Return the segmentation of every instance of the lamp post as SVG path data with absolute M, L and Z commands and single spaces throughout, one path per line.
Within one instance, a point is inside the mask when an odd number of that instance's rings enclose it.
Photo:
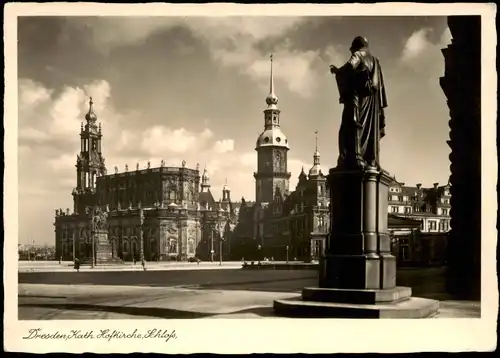
M 144 237 L 143 232 L 144 216 L 144 212 L 142 208 L 139 209 L 140 225 L 140 233 L 139 231 L 140 239 L 140 258 L 143 269 L 145 269 L 144 252 Z
M 219 266 L 222 266 L 223 256 L 223 245 L 224 237 L 222 227 L 222 223 L 219 222 L 218 226 L 219 236 L 219 260 L 220 258 Z
M 214 241 L 213 243 L 214 235 L 214 229 L 212 225 L 210 225 L 210 232 L 211 238 L 210 236 L 211 242 L 211 252 L 210 250 L 211 258 L 211 262 L 215 261 L 214 260 Z
M 88 206 L 86 210 L 88 211 L 86 212 L 90 211 L 91 221 L 91 226 L 90 224 L 91 232 L 91 249 L 92 253 L 91 257 L 92 261 L 91 264 L 91 268 L 94 268 L 95 264 L 95 238 L 96 232 L 95 221 L 96 209 L 95 205 L 93 206 Z
M 222 260 L 223 262 L 222 254 L 223 244 L 223 240 L 224 239 L 220 238 L 220 246 L 219 251 L 220 249 L 220 255 L 219 253 L 220 259 L 219 266 L 222 266 Z
M 75 253 L 76 249 L 75 244 L 75 231 L 73 228 L 72 234 L 73 250 L 72 249 L 73 253 L 73 263 L 75 260 Z
M 286 262 L 288 265 L 289 259 L 289 247 L 287 244 L 286 249 Z

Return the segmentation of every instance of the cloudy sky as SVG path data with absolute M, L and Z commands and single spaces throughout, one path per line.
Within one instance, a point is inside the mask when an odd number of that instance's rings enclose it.
M 325 171 L 335 163 L 338 154 L 337 139 L 341 113 L 336 85 L 328 70 L 329 63 L 340 65 L 349 57 L 348 49 L 353 36 L 368 36 L 373 53 L 379 57 L 384 70 L 389 106 L 387 110 L 387 134 L 381 146 L 383 167 L 408 185 L 446 183 L 449 175 L 448 112 L 445 98 L 439 86 L 439 77 L 443 75 L 444 66 L 440 50 L 450 42 L 450 34 L 444 17 L 223 17 L 218 18 L 168 17 L 143 18 L 95 17 L 24 17 L 18 21 L 19 172 L 20 243 L 27 243 L 30 237 L 41 243 L 54 243 L 53 224 L 54 208 L 72 208 L 71 190 L 76 184 L 76 156 L 79 150 L 80 125 L 88 108 L 88 97 L 92 95 L 103 132 L 103 150 L 109 172 L 117 165 L 122 172 L 126 164 L 133 169 L 138 161 L 143 169 L 149 159 L 157 167 L 163 158 L 167 165 L 178 166 L 185 159 L 188 166 L 206 165 L 211 175 L 212 189 L 218 199 L 226 177 L 234 199 L 254 200 L 255 142 L 264 125 L 263 115 L 269 80 L 269 53 L 275 53 L 275 86 L 279 101 L 282 128 L 290 142 L 289 163 L 294 188 L 302 165 L 307 171 L 311 165 L 315 139 L 314 132 L 318 130 L 322 165 Z

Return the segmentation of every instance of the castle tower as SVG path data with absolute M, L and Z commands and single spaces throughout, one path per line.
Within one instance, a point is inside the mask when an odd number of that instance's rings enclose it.
M 222 195 L 222 201 L 225 202 L 230 202 L 230 190 L 227 184 L 227 179 L 226 177 L 224 188 L 223 186 Z
M 77 184 L 73 191 L 74 203 L 74 211 L 78 213 L 84 213 L 85 206 L 94 204 L 95 195 L 96 177 L 106 174 L 105 160 L 102 154 L 101 139 L 102 141 L 101 124 L 97 125 L 97 116 L 94 111 L 92 98 L 90 96 L 89 109 L 85 117 L 86 122 L 85 126 L 82 122 L 80 137 L 81 139 L 81 150 L 77 157 L 76 170 L 77 168 Z
M 209 179 L 210 179 L 206 168 L 205 166 L 204 171 L 202 177 L 201 190 L 202 194 L 204 192 L 208 192 L 210 187 Z
M 278 102 L 278 98 L 274 92 L 273 63 L 273 55 L 271 55 L 270 88 L 269 94 L 266 98 L 267 107 L 264 111 L 264 119 L 265 123 L 264 130 L 259 136 L 256 143 L 257 158 L 258 164 L 257 172 L 253 173 L 256 181 L 256 199 L 257 203 L 268 202 L 272 202 L 277 187 L 279 187 L 282 193 L 287 193 L 289 190 L 289 180 L 292 174 L 287 171 L 287 153 L 289 149 L 288 139 L 281 130 L 280 125 L 280 111 L 277 106 Z

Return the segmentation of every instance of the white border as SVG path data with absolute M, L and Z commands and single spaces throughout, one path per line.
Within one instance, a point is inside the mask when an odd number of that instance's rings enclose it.
M 4 217 L 5 226 L 4 269 L 5 310 L 4 319 L 4 348 L 9 351 L 41 353 L 56 352 L 69 352 L 80 353 L 88 351 L 103 353 L 155 352 L 178 353 L 210 352 L 215 353 L 255 353 L 264 352 L 287 353 L 378 352 L 445 351 L 491 350 L 496 347 L 496 321 L 498 306 L 498 297 L 495 258 L 497 233 L 495 227 L 497 162 L 495 148 L 496 99 L 497 80 L 495 65 L 496 31 L 495 26 L 496 4 L 432 4 L 398 3 L 328 5 L 296 4 L 264 5 L 217 4 L 185 5 L 157 4 L 30 3 L 7 3 L 5 7 L 4 31 L 5 41 L 5 144 Z M 358 16 L 365 15 L 482 15 L 482 36 L 482 159 L 482 319 L 396 320 L 297 320 L 283 319 L 261 320 L 181 320 L 63 321 L 34 322 L 17 320 L 17 257 L 16 253 L 18 230 L 17 168 L 17 17 L 29 15 L 83 16 L 87 15 L 152 16 L 224 16 L 231 15 L 254 16 Z M 81 340 L 60 341 L 22 340 L 28 329 L 35 327 L 54 330 L 113 328 L 125 330 L 127 326 L 140 329 L 163 328 L 176 330 L 178 338 L 167 343 L 160 341 L 121 340 L 85 342 Z

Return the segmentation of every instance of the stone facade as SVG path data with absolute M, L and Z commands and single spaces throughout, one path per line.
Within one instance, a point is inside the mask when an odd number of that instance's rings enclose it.
M 55 226 L 56 257 L 61 257 L 65 260 L 71 260 L 75 257 L 85 261 L 93 257 L 126 260 L 176 260 L 187 261 L 196 257 L 205 260 L 223 259 L 228 257 L 231 238 L 237 216 L 230 198 L 230 191 L 226 184 L 222 194 L 223 198 L 216 202 L 211 192 L 207 170 L 200 176 L 199 166 L 194 169 L 186 167 L 185 161 L 180 167 L 166 167 L 162 161 L 160 167 L 153 167 L 148 161 L 147 168 L 141 170 L 138 163 L 135 170 L 129 170 L 127 165 L 124 172 L 119 172 L 117 167 L 113 174 L 107 174 L 101 150 L 101 127 L 96 126 L 97 117 L 94 112 L 92 99 L 86 118 L 87 124 L 82 127 L 81 135 L 82 140 L 81 151 L 77 158 L 77 186 L 73 189 L 74 211 L 56 209 Z M 98 233 L 92 230 L 93 208 L 101 208 L 107 212 L 107 226 L 105 231 L 107 243 L 103 241 L 104 233 Z M 200 178 L 202 182 L 200 191 Z

